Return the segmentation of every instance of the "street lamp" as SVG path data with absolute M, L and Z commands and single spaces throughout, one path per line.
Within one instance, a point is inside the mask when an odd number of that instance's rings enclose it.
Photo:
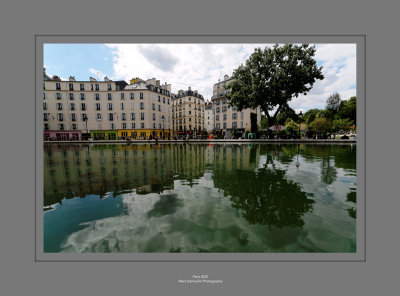
M 301 139 L 301 129 L 302 115 L 303 117 L 302 111 L 300 111 L 299 116 L 300 121 L 299 126 L 299 139 Z

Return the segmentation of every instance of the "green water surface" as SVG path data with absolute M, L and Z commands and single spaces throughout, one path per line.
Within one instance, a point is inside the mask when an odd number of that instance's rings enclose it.
M 90 145 L 78 144 L 44 144 L 44 252 L 127 252 L 132 253 L 155 252 L 161 253 L 178 252 L 186 253 L 201 252 L 235 252 L 239 253 L 264 252 L 356 252 L 356 144 L 337 145 L 289 144 L 185 144 Z

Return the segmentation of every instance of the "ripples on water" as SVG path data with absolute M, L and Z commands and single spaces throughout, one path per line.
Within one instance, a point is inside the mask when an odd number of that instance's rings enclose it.
M 44 148 L 44 252 L 53 252 L 213 252 L 356 252 L 356 145 L 317 145 L 301 144 L 279 145 L 272 144 L 242 145 L 163 144 L 159 145 L 84 145 L 46 144 Z

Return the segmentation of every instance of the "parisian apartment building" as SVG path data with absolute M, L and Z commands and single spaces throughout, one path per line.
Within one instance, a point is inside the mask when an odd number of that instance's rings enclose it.
M 255 129 L 257 125 L 259 126 L 261 122 L 261 113 L 260 108 L 254 109 L 245 109 L 239 112 L 235 106 L 229 107 L 227 100 L 226 95 L 230 90 L 224 88 L 227 87 L 232 80 L 228 75 L 225 75 L 223 80 L 214 84 L 213 89 L 212 103 L 214 119 L 214 128 L 216 133 L 220 133 L 226 137 L 231 138 L 233 133 L 242 134 L 245 132 L 250 132 Z
M 112 81 L 106 77 L 101 82 L 92 77 L 87 81 L 78 81 L 72 76 L 66 81 L 57 76 L 48 76 L 44 68 L 43 75 L 43 127 L 45 140 L 55 138 L 63 140 L 81 139 L 84 135 L 97 139 L 143 138 L 147 139 L 156 137 L 165 138 L 172 137 L 173 124 L 172 119 L 172 109 L 171 84 L 162 84 L 155 78 L 144 80 L 137 78 L 133 79 L 128 83 L 124 81 Z
M 212 104 L 211 102 L 206 102 L 205 105 L 205 128 L 208 133 L 211 133 L 214 129 L 214 116 Z
M 197 90 L 192 91 L 190 86 L 187 91 L 179 90 L 177 94 L 173 96 L 173 118 L 174 130 L 177 135 L 195 135 L 204 130 L 205 126 L 205 101 L 203 96 L 199 94 Z

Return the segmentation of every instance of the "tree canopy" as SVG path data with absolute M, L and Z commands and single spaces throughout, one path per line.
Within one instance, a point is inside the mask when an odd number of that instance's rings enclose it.
M 275 120 L 277 115 L 282 108 L 286 107 L 289 101 L 300 94 L 306 95 L 308 91 L 310 91 L 317 79 L 321 80 L 325 78 L 322 73 L 322 67 L 318 67 L 314 57 L 316 49 L 308 44 L 297 45 L 287 44 L 280 46 L 276 43 L 273 47 L 257 48 L 244 64 L 235 69 L 232 76 L 233 81 L 225 87 L 231 91 L 226 95 L 230 106 L 236 106 L 239 111 L 248 108 L 255 108 L 260 107 L 268 119 L 268 123 L 271 125 L 275 124 Z

